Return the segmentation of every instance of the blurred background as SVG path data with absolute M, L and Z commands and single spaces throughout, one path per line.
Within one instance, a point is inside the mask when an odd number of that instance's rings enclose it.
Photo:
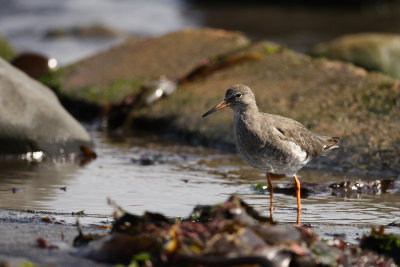
M 400 32 L 400 1 L 364 1 L 358 0 L 346 1 L 239 1 L 153 0 L 144 1 L 136 0 L 65 0 L 61 1 L 49 0 L 0 0 L 0 34 L 8 40 L 12 46 L 20 51 L 31 51 L 57 58 L 62 65 L 70 63 L 116 44 L 131 35 L 140 36 L 155 36 L 184 28 L 208 26 L 243 32 L 253 40 L 267 39 L 304 53 L 314 44 L 332 39 L 345 34 L 361 32 Z

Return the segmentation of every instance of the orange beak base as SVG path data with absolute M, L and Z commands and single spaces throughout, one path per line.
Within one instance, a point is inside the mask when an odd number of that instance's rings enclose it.
M 227 101 L 223 101 L 208 111 L 204 114 L 203 113 L 202 117 L 205 117 L 210 114 L 224 108 L 229 106 L 229 103 L 225 102 Z

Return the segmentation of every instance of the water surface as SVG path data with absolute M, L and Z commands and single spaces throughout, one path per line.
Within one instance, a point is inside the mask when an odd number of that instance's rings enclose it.
M 237 155 L 200 147 L 194 147 L 160 140 L 151 136 L 113 138 L 96 131 L 90 131 L 97 146 L 98 159 L 85 166 L 66 160 L 54 162 L 45 160 L 39 163 L 19 161 L 2 161 L 0 175 L 0 208 L 23 210 L 27 209 L 70 213 L 84 210 L 86 214 L 110 215 L 113 211 L 106 203 L 107 196 L 113 199 L 121 206 L 132 213 L 140 214 L 145 210 L 164 213 L 169 216 L 188 216 L 193 207 L 198 204 L 214 204 L 224 201 L 232 194 L 237 194 L 263 214 L 268 216 L 269 196 L 257 194 L 251 189 L 251 185 L 266 181 L 264 174 L 243 162 Z M 371 225 L 386 225 L 397 220 L 400 216 L 400 190 L 393 190 L 388 192 L 374 195 L 363 195 L 350 198 L 334 196 L 329 193 L 312 195 L 302 200 L 302 221 L 313 223 Z M 340 182 L 346 179 L 357 180 L 375 178 L 343 173 L 335 173 L 305 169 L 299 172 L 300 180 L 310 182 Z M 290 195 L 274 194 L 275 214 L 274 218 L 280 222 L 294 222 L 296 217 L 296 198 Z M 292 183 L 292 179 L 286 178 L 275 182 L 276 186 Z M 151 165 L 142 164 L 156 163 Z

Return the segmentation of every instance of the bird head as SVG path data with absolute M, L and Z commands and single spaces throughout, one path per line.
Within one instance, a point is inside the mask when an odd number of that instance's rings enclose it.
M 247 109 L 250 105 L 255 105 L 255 97 L 253 93 L 248 86 L 241 84 L 235 84 L 230 87 L 226 92 L 224 100 L 201 116 L 204 117 L 214 112 L 229 106 L 231 108 L 235 111 L 243 111 Z

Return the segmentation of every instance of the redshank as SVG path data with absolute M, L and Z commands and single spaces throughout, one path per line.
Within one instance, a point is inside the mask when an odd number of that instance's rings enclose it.
M 255 168 L 265 171 L 268 181 L 270 197 L 270 213 L 271 219 L 273 212 L 273 188 L 271 179 L 287 176 L 294 178 L 297 200 L 297 224 L 300 224 L 301 207 L 300 190 L 300 182 L 295 173 L 306 165 L 311 159 L 325 154 L 338 146 L 340 138 L 334 137 L 322 136 L 312 132 L 295 120 L 277 115 L 259 112 L 256 102 L 254 94 L 247 85 L 237 84 L 230 87 L 227 91 L 223 101 L 205 113 L 202 117 L 229 106 L 234 112 L 234 125 L 233 130 L 236 147 L 242 158 Z

